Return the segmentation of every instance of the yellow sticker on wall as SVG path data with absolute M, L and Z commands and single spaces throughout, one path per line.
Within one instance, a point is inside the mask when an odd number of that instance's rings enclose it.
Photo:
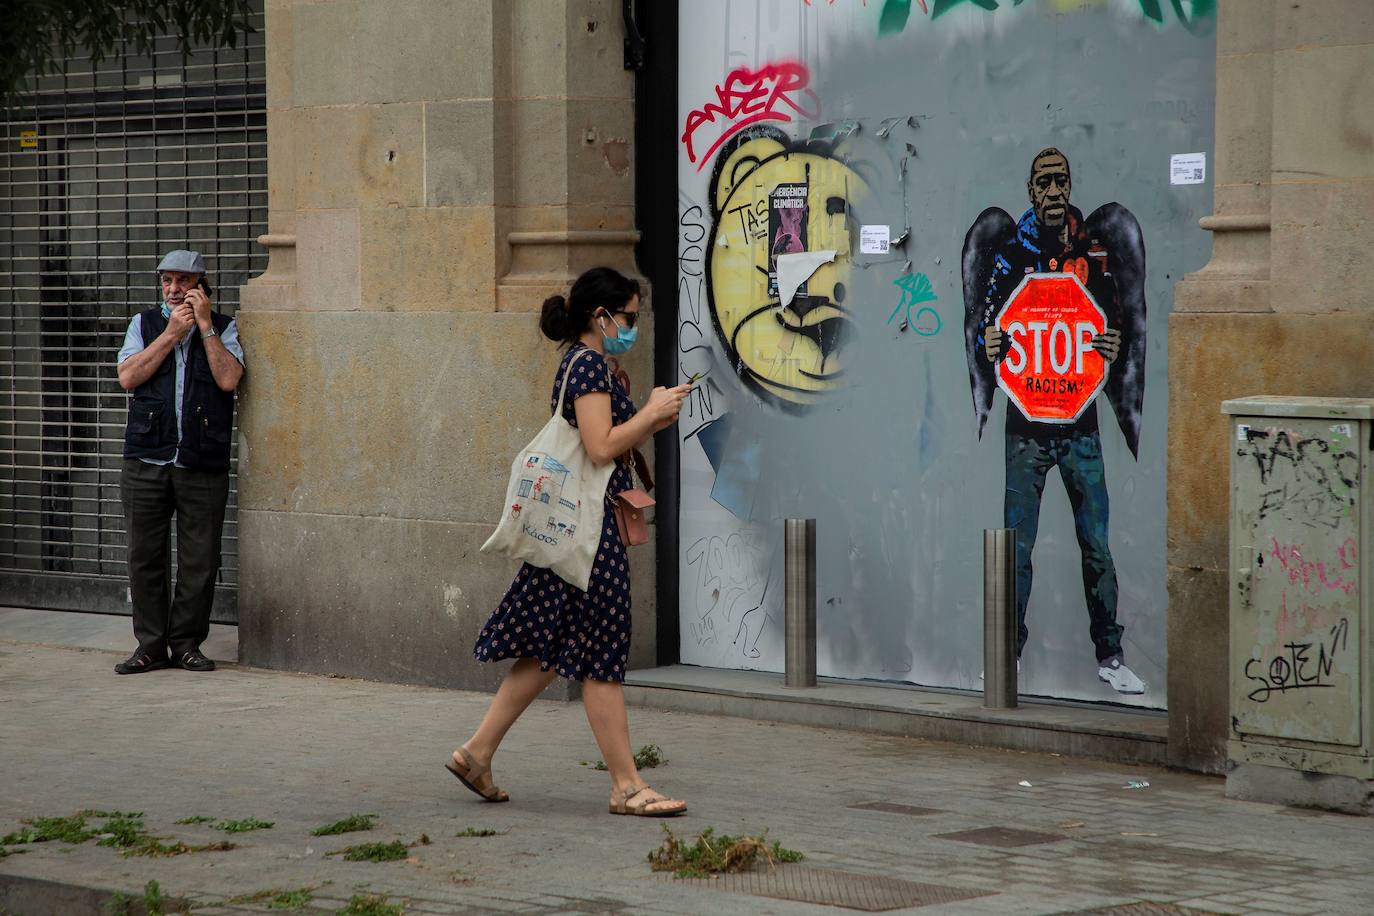
M 23 130 L 19 132 L 21 149 L 37 149 L 39 145 L 38 138 L 38 132 L 35 130 Z

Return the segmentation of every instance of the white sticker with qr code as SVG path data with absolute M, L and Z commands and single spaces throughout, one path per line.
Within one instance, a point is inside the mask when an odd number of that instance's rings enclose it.
M 1205 182 L 1206 174 L 1206 152 L 1173 154 L 1170 158 L 1170 183 L 1174 185 L 1201 184 Z

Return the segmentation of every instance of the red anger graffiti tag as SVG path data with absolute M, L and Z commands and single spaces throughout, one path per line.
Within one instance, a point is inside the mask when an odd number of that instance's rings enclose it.
M 699 172 L 715 152 L 729 137 L 751 124 L 766 121 L 792 122 L 794 114 L 811 119 L 819 117 L 820 109 L 819 99 L 809 86 L 809 71 L 803 64 L 796 62 L 776 62 L 755 70 L 742 67 L 730 72 L 723 82 L 715 87 L 716 99 L 687 114 L 681 141 L 685 145 L 689 161 L 696 163 Z M 694 144 L 696 132 L 703 126 L 716 123 L 717 117 L 729 123 L 699 159 Z

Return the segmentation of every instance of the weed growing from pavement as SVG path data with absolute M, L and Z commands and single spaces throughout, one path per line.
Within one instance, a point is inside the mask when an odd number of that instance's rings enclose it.
M 454 836 L 458 838 L 477 837 L 488 837 L 497 835 L 501 832 L 487 828 L 477 828 L 469 827 L 456 833 Z
M 150 879 L 145 886 L 141 901 L 143 915 L 148 916 L 165 916 L 170 913 L 186 913 L 190 911 L 190 905 L 184 900 L 165 897 L 158 882 Z M 109 910 L 111 916 L 131 916 L 131 900 L 124 893 L 116 892 L 110 901 Z
M 150 880 L 145 886 L 143 903 L 147 916 L 162 916 L 163 906 L 163 899 L 159 883 L 155 880 Z
M 414 843 L 406 844 L 396 841 L 359 844 L 327 853 L 326 856 L 341 855 L 347 861 L 367 861 L 376 863 L 401 860 L 408 857 L 410 848 L 431 845 L 431 841 L 427 834 L 422 834 Z
M 338 910 L 336 916 L 402 916 L 404 911 L 400 904 L 391 904 L 385 895 L 353 895 L 343 909 Z
M 634 762 L 637 769 L 656 768 L 669 762 L 667 758 L 662 755 L 662 749 L 656 745 L 650 744 L 642 747 L 634 754 Z M 599 760 L 593 763 L 581 760 L 581 765 L 590 767 L 595 770 L 604 771 L 609 769 L 604 761 Z
M 175 823 L 179 825 L 196 825 L 213 823 L 215 819 L 212 817 L 200 815 L 195 815 L 178 820 Z
M 659 847 L 647 855 L 653 871 L 671 871 L 681 878 L 699 878 L 721 873 L 748 871 L 760 858 L 771 867 L 779 863 L 796 862 L 803 860 L 803 855 L 799 852 L 781 847 L 779 842 L 768 843 L 766 830 L 759 836 L 742 835 L 738 836 L 715 835 L 714 828 L 709 827 L 702 831 L 693 844 L 689 845 L 677 838 L 667 825 L 663 823 L 664 840 Z
M 312 832 L 312 836 L 322 836 L 337 835 L 345 833 L 372 830 L 379 815 L 371 814 L 355 814 L 346 818 L 318 828 Z
M 213 826 L 214 828 L 228 833 L 239 833 L 262 829 L 271 829 L 275 823 L 251 818 L 238 820 L 223 820 Z
M 313 892 L 316 888 L 314 886 L 289 890 L 276 888 L 264 890 L 251 894 L 237 896 L 224 901 L 225 905 L 248 904 L 263 904 L 270 910 L 291 910 L 302 909 L 313 900 Z
M 44 842 L 56 840 L 72 844 L 81 844 L 95 837 L 96 833 L 86 828 L 86 817 L 80 813 L 69 817 L 39 817 L 23 820 L 26 827 L 0 838 L 0 845 L 14 845 Z
M 165 844 L 150 836 L 138 844 L 123 850 L 122 854 L 126 856 L 138 856 L 160 858 L 203 852 L 218 851 L 228 851 L 237 848 L 234 843 L 222 841 L 203 844 L 188 844 L 181 841 Z
M 148 835 L 141 817 L 125 816 L 119 816 L 110 819 L 104 827 L 98 845 L 123 849 L 131 848 L 148 839 Z
M 0 844 L 33 843 L 58 840 L 71 844 L 80 844 L 99 837 L 98 845 L 120 849 L 124 856 L 167 857 L 205 851 L 223 851 L 235 848 L 234 844 L 225 842 L 195 845 L 178 841 L 166 844 L 147 832 L 140 812 L 86 810 L 69 817 L 35 818 L 25 821 L 30 826 L 0 839 Z M 96 827 L 87 827 L 87 817 L 106 820 L 106 824 Z

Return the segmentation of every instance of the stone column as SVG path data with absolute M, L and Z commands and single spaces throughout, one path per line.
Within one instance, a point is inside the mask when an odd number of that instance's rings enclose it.
M 1374 55 L 1374 6 L 1362 0 L 1221 0 L 1218 19 L 1215 179 L 1215 214 L 1201 220 L 1215 234 L 1212 260 L 1178 284 L 1170 322 L 1168 555 L 1169 757 L 1173 765 L 1215 772 L 1224 768 L 1229 727 L 1228 612 L 1229 573 L 1226 421 L 1218 411 L 1222 399 L 1250 395 L 1372 396 L 1374 388 L 1374 290 L 1368 267 L 1374 232 Z
M 240 655 L 247 664 L 429 684 L 490 688 L 505 668 L 474 663 L 471 642 L 509 583 L 515 565 L 477 552 L 497 520 L 511 460 L 549 415 L 548 394 L 559 353 L 536 329 L 541 301 L 595 262 L 633 270 L 632 75 L 622 69 L 619 5 L 611 0 L 267 0 L 269 191 L 271 266 L 245 288 L 241 321 L 249 368 L 241 398 L 240 501 Z M 635 565 L 636 645 L 652 657 L 652 557 Z M 648 390 L 652 327 L 630 363 L 639 389 Z

